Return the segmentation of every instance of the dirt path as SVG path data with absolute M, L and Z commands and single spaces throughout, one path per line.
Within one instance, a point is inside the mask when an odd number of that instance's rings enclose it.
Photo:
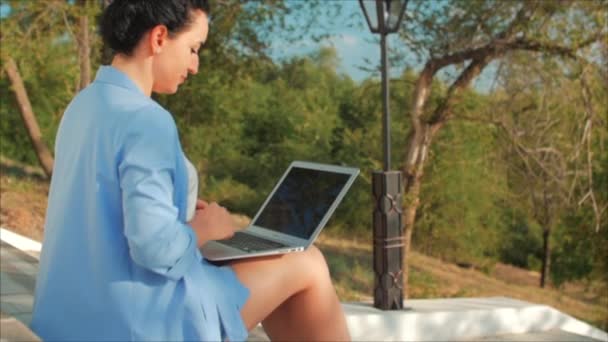
M 35 169 L 21 166 L 4 159 L 0 159 L 0 225 L 14 230 L 18 233 L 38 241 L 42 241 L 43 233 L 44 217 L 46 209 L 49 184 L 42 174 Z

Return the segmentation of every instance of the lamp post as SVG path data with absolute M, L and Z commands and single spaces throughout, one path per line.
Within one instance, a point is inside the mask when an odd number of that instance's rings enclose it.
M 372 33 L 380 34 L 381 48 L 381 61 L 383 120 L 383 170 L 372 172 L 372 191 L 374 199 L 373 221 L 374 285 L 374 307 L 384 310 L 403 310 L 403 298 L 404 288 L 402 268 L 403 264 L 402 188 L 402 175 L 400 171 L 391 171 L 390 156 L 390 126 L 388 64 L 386 36 L 397 31 L 403 17 L 408 0 L 358 0 Z

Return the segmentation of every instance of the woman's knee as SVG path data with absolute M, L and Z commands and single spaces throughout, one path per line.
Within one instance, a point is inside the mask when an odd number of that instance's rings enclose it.
M 322 252 L 319 248 L 314 245 L 311 245 L 310 247 L 306 249 L 304 253 L 307 254 L 313 263 L 321 267 L 326 267 L 327 265 L 325 258 Z
M 299 266 L 301 270 L 306 272 L 310 280 L 314 282 L 325 281 L 330 281 L 329 271 L 326 260 L 323 254 L 316 246 L 312 245 L 303 252 L 293 254 L 300 254 L 300 259 L 299 261 L 303 264 Z

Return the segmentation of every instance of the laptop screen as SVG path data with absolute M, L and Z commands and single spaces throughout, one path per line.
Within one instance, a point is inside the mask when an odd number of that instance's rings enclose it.
M 253 223 L 253 225 L 305 239 L 309 239 L 350 178 L 350 174 L 345 174 L 297 167 L 293 167 L 286 176 L 261 213 Z

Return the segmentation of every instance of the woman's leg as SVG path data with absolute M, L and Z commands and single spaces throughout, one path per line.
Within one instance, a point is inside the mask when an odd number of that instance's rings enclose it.
M 272 340 L 280 340 L 335 341 L 350 340 L 343 311 L 331 281 L 325 260 L 321 252 L 316 247 L 312 246 L 305 251 L 274 257 L 257 258 L 237 261 L 230 264 L 243 284 L 250 289 L 251 296 L 240 311 L 249 331 L 261 321 L 266 332 Z

